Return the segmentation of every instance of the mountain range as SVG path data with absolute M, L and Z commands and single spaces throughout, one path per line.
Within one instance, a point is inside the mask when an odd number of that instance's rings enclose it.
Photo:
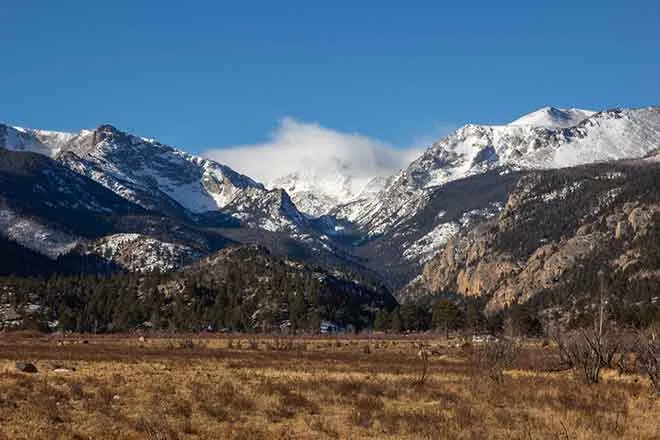
M 480 256 L 513 224 L 531 208 L 522 199 L 533 197 L 536 214 L 544 212 L 554 199 L 546 194 L 580 194 L 591 180 L 614 182 L 619 186 L 588 193 L 579 201 L 614 197 L 618 215 L 630 215 L 632 204 L 643 202 L 652 224 L 656 218 L 658 168 L 655 154 L 660 146 L 660 107 L 595 111 L 546 107 L 501 126 L 467 124 L 429 146 L 403 170 L 390 176 L 356 180 L 337 162 L 287 174 L 264 184 L 225 165 L 143 137 L 129 134 L 107 124 L 73 134 L 0 125 L 0 234 L 4 248 L 31 261 L 41 255 L 63 270 L 74 270 L 77 263 L 87 271 L 172 271 L 224 249 L 242 244 L 263 246 L 270 252 L 330 270 L 357 273 L 386 285 L 401 300 L 448 289 L 494 295 L 501 305 L 522 295 L 500 285 L 475 276 L 461 264 L 471 260 L 469 247 L 480 242 Z M 529 247 L 523 253 L 501 258 L 507 261 L 497 272 L 525 273 L 525 262 L 537 248 Z M 588 210 L 559 235 L 539 238 L 558 245 L 587 222 L 596 222 L 596 214 Z M 639 175 L 652 187 L 643 196 L 634 191 Z M 474 238 L 483 225 L 498 225 L 500 232 Z M 15 262 L 0 269 L 4 273 L 21 273 Z M 458 246 L 452 265 L 446 262 L 451 248 Z M 607 162 L 611 168 L 587 167 Z M 542 217 L 528 222 L 544 225 Z M 584 170 L 556 174 L 563 169 Z M 641 238 L 630 239 L 638 247 Z M 485 265 L 478 273 L 490 273 Z

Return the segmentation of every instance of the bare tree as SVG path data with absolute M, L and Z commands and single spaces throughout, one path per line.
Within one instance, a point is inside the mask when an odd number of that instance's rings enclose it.
M 602 365 L 598 352 L 593 349 L 594 339 L 586 335 L 586 332 L 570 332 L 572 333 L 562 334 L 556 337 L 556 341 L 558 346 L 561 359 L 563 364 L 573 370 L 575 376 L 590 384 L 598 383 L 600 379 L 600 372 Z
M 599 276 L 601 283 L 599 295 L 598 312 L 594 318 L 593 328 L 564 334 L 559 333 L 555 338 L 559 348 L 561 358 L 564 364 L 573 370 L 575 375 L 591 385 L 599 382 L 602 368 L 613 367 L 615 363 L 615 357 L 619 351 L 621 338 L 614 337 L 614 331 L 607 327 L 606 299 L 604 279 L 604 273 L 601 269 Z
M 635 349 L 636 359 L 640 368 L 648 377 L 651 383 L 651 387 L 656 394 L 660 394 L 660 328 L 650 328 L 645 331 L 640 333 Z

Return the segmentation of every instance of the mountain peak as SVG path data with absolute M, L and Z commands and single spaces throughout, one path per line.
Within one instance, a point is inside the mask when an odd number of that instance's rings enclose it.
M 109 138 L 114 138 L 121 139 L 129 136 L 114 126 L 106 123 L 98 126 L 94 131 L 94 144 L 101 142 Z
M 106 124 L 102 124 L 97 127 L 96 131 L 100 132 L 103 131 L 107 131 L 115 133 L 119 133 L 121 131 L 114 126 L 110 124 L 104 123 Z
M 550 128 L 566 128 L 576 125 L 596 113 L 595 111 L 573 108 L 563 109 L 551 106 L 547 106 L 519 118 L 508 124 L 510 126 L 534 126 Z

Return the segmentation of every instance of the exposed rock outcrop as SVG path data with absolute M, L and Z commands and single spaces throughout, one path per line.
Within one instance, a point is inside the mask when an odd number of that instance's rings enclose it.
M 403 299 L 446 291 L 472 296 L 486 295 L 490 297 L 487 310 L 495 311 L 514 303 L 527 302 L 543 294 L 569 290 L 565 295 L 580 295 L 582 289 L 593 289 L 594 274 L 602 270 L 611 285 L 642 279 L 646 287 L 636 287 L 637 291 L 659 283 L 660 221 L 660 164 L 639 161 L 532 173 L 522 178 L 510 196 L 500 217 L 487 222 L 457 236 L 426 266 L 422 275 L 402 292 Z M 619 286 L 623 292 L 631 286 Z

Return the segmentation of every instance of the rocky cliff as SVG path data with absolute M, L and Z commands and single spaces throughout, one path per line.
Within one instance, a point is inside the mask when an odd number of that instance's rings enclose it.
M 401 292 L 400 299 L 409 299 L 448 290 L 470 296 L 489 296 L 488 310 L 496 311 L 514 303 L 541 301 L 547 305 L 566 304 L 572 299 L 587 297 L 606 283 L 606 290 L 633 300 L 651 299 L 660 286 L 660 162 L 650 159 L 534 172 L 524 175 L 510 195 L 500 215 L 454 237 L 439 254 L 426 265 L 422 275 Z

